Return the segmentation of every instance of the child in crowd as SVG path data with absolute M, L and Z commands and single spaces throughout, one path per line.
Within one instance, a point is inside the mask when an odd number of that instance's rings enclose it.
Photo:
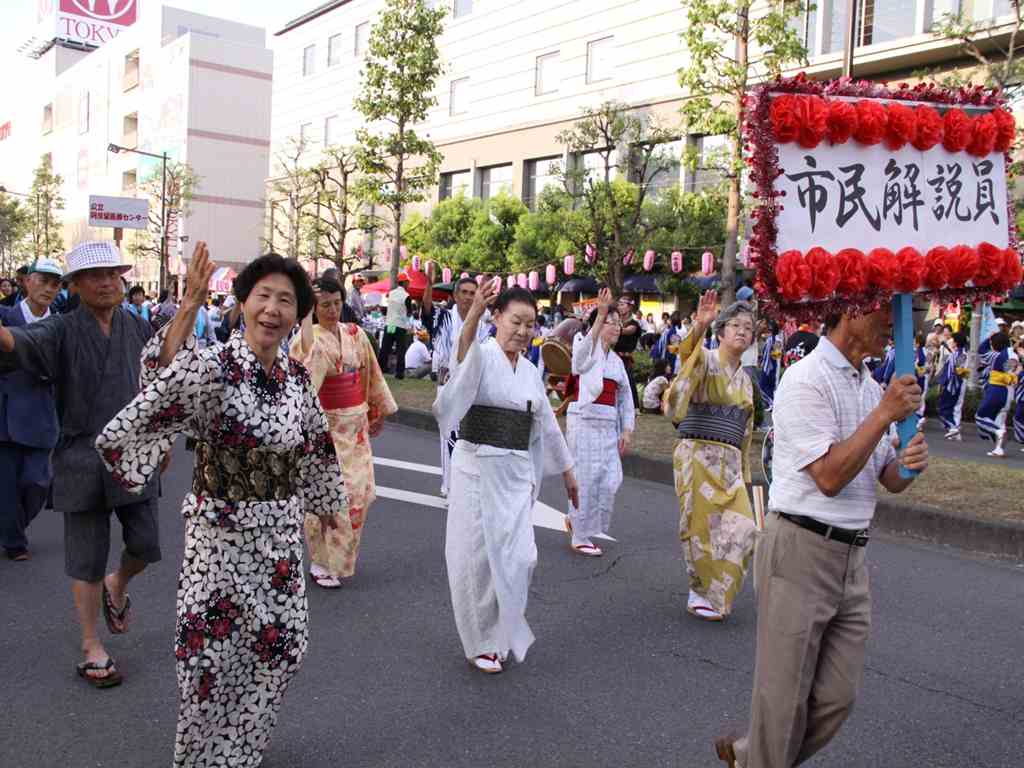
M 642 406 L 641 413 L 660 415 L 662 413 L 661 404 L 662 395 L 669 385 L 672 372 L 671 363 L 665 360 L 655 361 L 650 379 L 643 389 Z

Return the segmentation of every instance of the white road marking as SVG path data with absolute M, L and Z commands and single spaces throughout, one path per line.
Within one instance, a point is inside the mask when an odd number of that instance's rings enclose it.
M 395 488 L 377 485 L 377 496 L 390 499 L 437 508 L 447 508 L 447 501 L 441 497 Z M 564 532 L 567 515 L 538 500 L 532 511 L 533 526 Z M 442 472 L 440 468 L 435 466 L 374 456 L 373 461 L 378 465 L 437 476 L 441 476 Z M 613 537 L 601 535 L 595 538 L 614 541 Z

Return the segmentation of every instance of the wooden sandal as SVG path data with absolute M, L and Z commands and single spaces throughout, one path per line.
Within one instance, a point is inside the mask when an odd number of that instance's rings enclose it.
M 102 592 L 102 606 L 104 619 L 108 629 L 113 634 L 125 634 L 128 630 L 128 625 L 131 618 L 131 599 L 127 592 L 124 596 L 124 604 L 120 610 L 115 607 L 110 594 L 104 581 Z
M 107 661 L 102 664 L 94 662 L 83 662 L 77 665 L 77 674 L 95 688 L 102 689 L 118 686 L 123 682 L 123 677 L 116 668 L 112 657 L 108 657 Z M 106 671 L 107 676 L 99 677 L 89 672 Z

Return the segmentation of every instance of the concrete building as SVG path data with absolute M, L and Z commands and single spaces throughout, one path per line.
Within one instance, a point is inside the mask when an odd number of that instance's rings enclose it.
M 106 37 L 90 41 L 67 37 L 61 30 L 74 30 L 65 19 L 53 37 L 49 19 L 27 50 L 31 57 L 17 76 L 31 78 L 31 99 L 5 107 L 13 112 L 0 117 L 0 123 L 9 124 L 0 141 L 0 183 L 10 189 L 27 192 L 41 155 L 50 154 L 54 171 L 63 177 L 65 247 L 90 238 L 111 238 L 112 230 L 88 227 L 88 195 L 135 196 L 140 183 L 161 171 L 161 161 L 129 152 L 111 153 L 107 146 L 114 144 L 158 154 L 166 152 L 171 160 L 189 164 L 198 180 L 188 216 L 168 232 L 168 252 L 172 266 L 181 269 L 180 255 L 191 256 L 190 240 L 207 239 L 213 257 L 220 265 L 239 267 L 260 253 L 264 216 L 264 183 L 268 171 L 272 64 L 264 29 L 166 7 L 153 0 L 137 7 L 137 19 Z M 154 257 L 137 264 L 131 278 L 155 290 L 160 266 Z M 136 233 L 125 229 L 125 252 Z M 159 210 L 160 200 L 151 200 L 152 210 Z
M 506 189 L 531 206 L 544 187 L 555 181 L 549 172 L 552 161 L 591 163 L 591 158 L 569 158 L 556 136 L 580 117 L 582 109 L 613 99 L 676 126 L 683 95 L 676 74 L 685 61 L 680 35 L 687 21 L 680 0 L 439 0 L 450 8 L 440 46 L 446 69 L 435 90 L 438 103 L 421 131 L 429 134 L 445 158 L 433 202 L 460 192 L 482 198 Z M 271 39 L 275 54 L 272 153 L 279 153 L 289 139 L 303 137 L 310 142 L 310 163 L 324 144 L 352 142 L 362 117 L 350 106 L 359 86 L 359 72 L 369 30 L 383 0 L 331 0 L 287 24 Z M 864 77 L 896 79 L 928 65 L 954 64 L 960 55 L 956 42 L 938 39 L 926 31 L 945 13 L 958 9 L 960 0 L 865 0 L 856 53 L 857 73 Z M 846 10 L 846 0 L 818 0 L 816 8 L 794 23 L 804 36 L 810 55 L 809 73 L 820 78 L 840 75 Z M 693 191 L 718 180 L 713 172 L 676 167 L 656 179 L 657 188 L 678 184 Z M 975 19 L 1011 18 L 1010 0 L 972 0 L 964 10 Z M 706 150 L 721 146 L 719 137 L 682 136 L 673 148 L 678 157 L 684 141 Z

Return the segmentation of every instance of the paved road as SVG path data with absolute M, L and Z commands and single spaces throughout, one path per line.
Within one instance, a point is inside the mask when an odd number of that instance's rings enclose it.
M 564 534 L 538 527 L 539 562 L 528 612 L 538 640 L 525 664 L 493 678 L 475 672 L 463 661 L 450 610 L 443 557 L 444 510 L 391 499 L 380 500 L 370 513 L 358 576 L 340 592 L 311 591 L 312 639 L 305 667 L 290 690 L 264 764 L 268 768 L 335 768 L 441 766 L 448 768 L 601 766 L 624 768 L 719 766 L 708 745 L 722 724 L 745 720 L 750 692 L 755 619 L 749 585 L 725 625 L 701 624 L 684 613 L 674 497 L 667 487 L 627 479 L 605 558 L 584 560 L 568 551 Z M 1024 568 L 901 541 L 875 540 L 870 545 L 875 621 L 862 697 L 853 717 L 827 752 L 806 765 L 850 768 L 1007 767 L 1024 765 L 1024 609 Z M 31 530 L 36 559 L 27 564 L 0 563 L 0 655 L 6 704 L 0 741 L 0 766 L 10 768 L 169 766 L 177 710 L 172 643 L 176 571 L 183 533 L 177 507 L 190 473 L 189 456 L 179 451 L 168 474 L 162 516 L 166 560 L 138 579 L 131 592 L 139 615 L 131 633 L 108 643 L 128 679 L 119 690 L 94 691 L 75 678 L 76 642 L 69 591 L 62 572 L 60 525 L 50 511 Z M 426 433 L 389 425 L 375 447 L 383 457 L 435 465 L 437 441 Z M 377 477 L 382 486 L 431 495 L 437 492 L 437 476 L 382 466 Z M 560 508 L 558 487 L 548 483 L 541 498 Z

